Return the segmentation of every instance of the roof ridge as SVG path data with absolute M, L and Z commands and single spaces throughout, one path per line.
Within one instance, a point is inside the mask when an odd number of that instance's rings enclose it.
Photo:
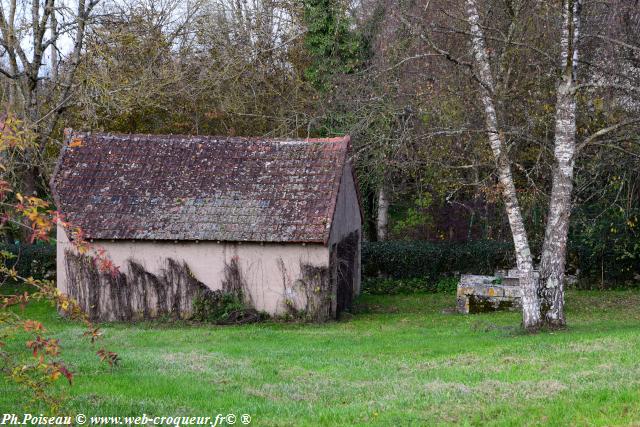
M 347 135 L 330 137 L 280 137 L 258 136 L 241 136 L 190 134 L 161 134 L 139 133 L 106 132 L 102 131 L 81 131 L 70 128 L 65 128 L 64 131 L 65 140 L 69 140 L 72 135 L 78 137 L 94 136 L 113 137 L 142 138 L 157 138 L 165 140 L 176 139 L 223 140 L 238 142 L 297 142 L 320 143 L 337 143 L 348 144 L 351 136 Z

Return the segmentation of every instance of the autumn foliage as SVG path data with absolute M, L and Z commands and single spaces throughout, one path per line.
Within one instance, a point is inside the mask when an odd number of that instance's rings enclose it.
M 35 301 L 45 301 L 56 307 L 61 314 L 71 320 L 81 322 L 86 328 L 84 335 L 91 345 L 96 345 L 102 335 L 100 328 L 92 323 L 86 314 L 75 300 L 60 292 L 53 281 L 20 276 L 9 261 L 16 256 L 3 250 L 0 254 L 0 276 L 4 279 L 0 283 L 0 292 L 11 283 L 13 289 L 30 289 L 24 291 L 9 293 L 1 292 L 0 307 L 0 373 L 29 392 L 33 401 L 46 406 L 53 412 L 58 411 L 63 403 L 59 396 L 54 393 L 51 386 L 62 378 L 72 385 L 74 375 L 62 358 L 62 344 L 58 339 L 51 337 L 45 325 L 25 316 L 25 308 Z M 116 273 L 117 269 L 101 248 L 95 247 L 85 240 L 82 230 L 65 221 L 58 212 L 51 208 L 50 203 L 43 199 L 14 192 L 11 184 L 5 179 L 0 179 L 0 202 L 2 206 L 2 225 L 10 223 L 24 229 L 29 242 L 48 241 L 55 226 L 59 225 L 66 230 L 79 253 L 92 255 L 100 270 Z M 0 140 L 0 154 L 22 149 L 29 144 L 31 134 L 23 128 L 22 123 L 9 116 L 5 121 Z M 99 347 L 96 351 L 98 359 L 112 367 L 118 364 L 118 354 Z M 22 350 L 6 344 L 10 337 L 27 335 Z M 11 156 L 0 156 L 0 170 L 5 178 L 6 168 L 3 161 Z

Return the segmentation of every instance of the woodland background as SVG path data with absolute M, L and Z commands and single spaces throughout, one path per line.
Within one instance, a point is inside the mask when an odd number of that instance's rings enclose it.
M 157 133 L 289 137 L 311 137 L 350 134 L 365 215 L 366 241 L 394 241 L 367 247 L 364 260 L 378 260 L 370 274 L 397 276 L 398 262 L 384 267 L 381 261 L 393 257 L 418 270 L 425 257 L 468 260 L 465 265 L 443 265 L 442 271 L 491 268 L 482 259 L 506 259 L 511 252 L 511 235 L 501 199 L 472 65 L 464 2 L 417 0 L 249 0 L 3 1 L 0 17 L 0 90 L 5 134 L 27 133 L 32 143 L 3 151 L 3 178 L 16 194 L 35 195 L 51 202 L 48 182 L 61 147 L 63 128 L 134 133 Z M 568 269 L 579 274 L 584 286 L 609 287 L 637 283 L 640 271 L 640 132 L 640 4 L 635 0 L 583 1 L 579 76 L 588 86 L 578 94 L 577 138 L 579 146 L 569 236 Z M 478 0 L 489 54 L 509 65 L 495 96 L 524 218 L 535 257 L 543 240 L 552 177 L 555 100 L 562 18 L 561 1 Z M 1 230 L 7 248 L 27 251 L 46 265 L 49 252 L 40 245 L 31 248 L 19 224 L 6 220 Z M 603 137 L 590 138 L 601 129 L 610 129 Z

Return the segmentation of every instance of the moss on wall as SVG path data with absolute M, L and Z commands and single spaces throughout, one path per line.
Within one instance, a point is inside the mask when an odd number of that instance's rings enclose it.
M 316 266 L 300 262 L 300 277 L 292 278 L 283 260 L 281 258 L 278 263 L 282 278 L 282 285 L 284 290 L 283 303 L 289 315 L 297 319 L 308 321 L 323 322 L 335 317 L 335 314 L 332 308 L 332 293 L 331 282 L 328 268 L 324 266 Z
M 100 272 L 92 256 L 78 255 L 71 251 L 65 251 L 65 265 L 68 281 L 68 292 L 71 297 L 75 298 L 94 321 L 107 321 L 149 319 L 168 315 L 175 318 L 182 319 L 191 317 L 193 300 L 199 292 L 209 289 L 194 277 L 187 265 L 168 258 L 160 274 L 153 274 L 145 270 L 143 266 L 133 260 L 128 261 L 128 273 Z
M 332 298 L 333 292 L 330 279 L 329 270 L 327 267 L 320 267 L 307 264 L 300 264 L 301 277 L 298 281 L 305 294 L 307 302 L 305 309 L 308 315 L 309 319 L 318 322 L 323 322 L 335 317 L 333 309 Z
M 229 263 L 225 262 L 224 272 L 224 277 L 222 281 L 222 291 L 235 296 L 242 301 L 245 305 L 253 307 L 253 303 L 246 280 L 243 275 L 238 261 L 238 257 L 234 256 Z

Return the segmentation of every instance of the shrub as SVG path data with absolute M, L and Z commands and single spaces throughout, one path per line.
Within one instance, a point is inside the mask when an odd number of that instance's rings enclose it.
M 19 275 L 23 277 L 32 277 L 39 280 L 46 279 L 54 279 L 56 266 L 56 248 L 54 244 L 42 243 L 29 245 L 19 244 L 0 244 L 0 251 L 8 252 L 14 257 L 2 257 L 5 266 L 9 268 L 15 268 Z
M 246 306 L 242 301 L 242 295 L 230 292 L 225 292 L 218 290 L 207 290 L 202 291 L 195 298 L 193 302 L 193 312 L 192 319 L 197 321 L 221 324 L 239 324 L 256 322 L 264 319 L 264 314 Z
M 459 277 L 444 277 L 439 280 L 436 284 L 436 292 L 443 293 L 454 293 L 457 291 L 457 287 L 459 282 Z
M 403 294 L 420 293 L 435 292 L 436 288 L 433 284 L 426 280 L 421 278 L 398 279 L 384 278 L 366 278 L 362 284 L 362 292 L 366 294 L 379 295 L 388 295 Z
M 364 242 L 362 248 L 362 269 L 364 278 L 383 277 L 399 279 L 420 278 L 426 282 L 435 283 L 442 278 L 450 276 L 454 272 L 461 273 L 492 274 L 496 269 L 513 267 L 515 260 L 512 244 L 486 240 L 461 243 L 418 241 L 402 241 Z
M 606 288 L 625 287 L 627 283 L 637 282 L 640 274 L 640 234 L 637 230 L 637 216 L 632 219 L 618 218 L 611 215 L 594 224 L 576 224 L 574 234 L 569 245 L 568 264 L 569 268 L 580 272 L 580 278 L 592 283 L 598 283 L 598 286 Z
M 444 277 L 436 282 L 432 282 L 422 278 L 397 279 L 385 278 L 368 278 L 363 281 L 362 290 L 363 294 L 380 295 L 392 295 L 403 294 L 426 293 L 452 293 L 456 291 L 459 279 L 458 277 Z

